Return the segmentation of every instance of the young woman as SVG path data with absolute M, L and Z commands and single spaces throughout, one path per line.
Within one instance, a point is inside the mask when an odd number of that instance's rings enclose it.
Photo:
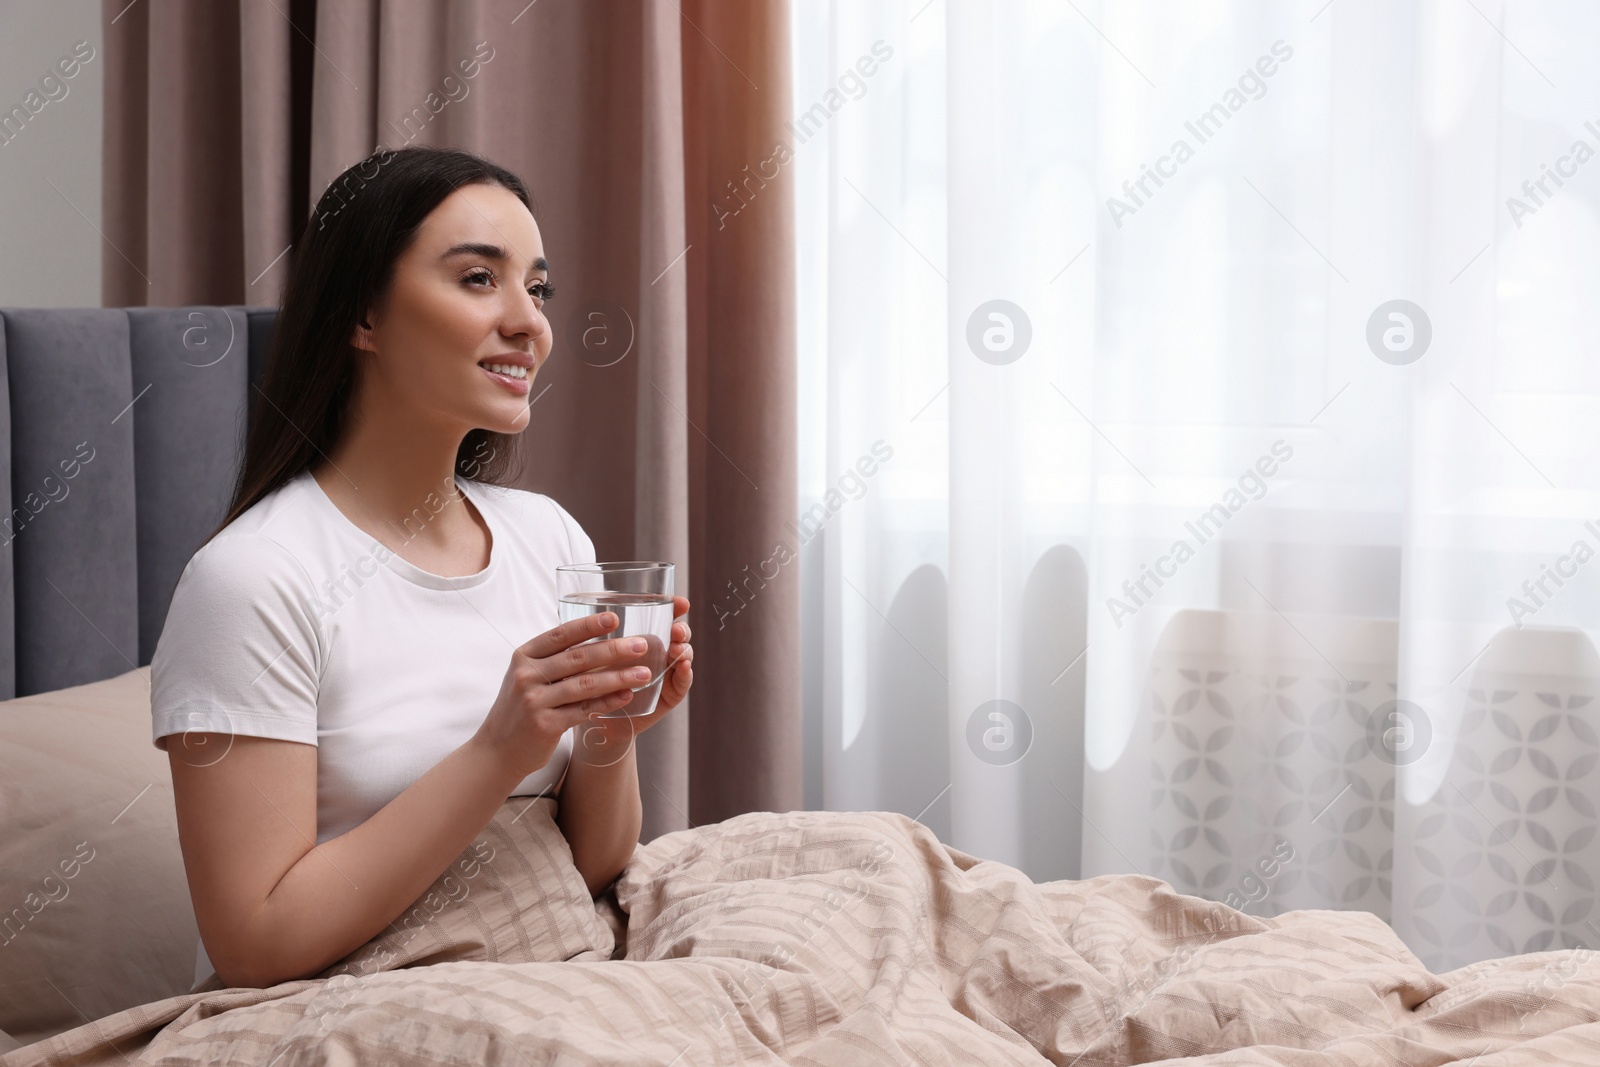
M 510 795 L 559 794 L 559 823 L 590 892 L 609 886 L 632 856 L 642 817 L 632 739 L 682 702 L 692 682 L 687 598 L 677 597 L 668 669 L 657 707 L 647 718 L 616 715 L 648 672 L 631 640 L 594 640 L 618 624 L 612 612 L 557 626 L 555 566 L 595 560 L 592 542 L 568 512 L 549 497 L 508 487 L 517 434 L 529 423 L 532 381 L 553 347 L 544 305 L 554 291 L 525 185 L 509 171 L 464 152 L 409 147 L 376 155 L 349 169 L 324 192 L 294 257 L 232 507 L 181 575 L 152 665 L 153 740 L 170 755 L 183 857 L 202 943 L 195 978 L 258 987 L 315 974 L 384 930 L 455 860 Z

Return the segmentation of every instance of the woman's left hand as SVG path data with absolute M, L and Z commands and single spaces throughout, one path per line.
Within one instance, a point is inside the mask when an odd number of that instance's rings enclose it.
M 671 628 L 665 675 L 656 706 L 649 715 L 627 715 L 631 702 L 607 713 L 592 713 L 587 722 L 577 728 L 578 751 L 587 761 L 604 765 L 626 752 L 633 738 L 648 729 L 681 703 L 688 693 L 693 681 L 691 631 L 687 618 L 690 602 L 685 596 L 674 596 L 674 621 Z
M 676 595 L 674 619 L 668 653 L 669 665 L 657 707 L 648 719 L 653 722 L 657 716 L 676 707 L 687 695 L 693 680 L 692 664 L 693 650 L 689 642 L 691 631 L 687 619 L 690 603 L 686 597 Z

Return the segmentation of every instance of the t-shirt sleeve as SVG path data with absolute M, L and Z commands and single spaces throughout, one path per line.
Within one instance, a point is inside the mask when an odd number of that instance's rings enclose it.
M 545 498 L 557 512 L 565 526 L 567 538 L 572 554 L 570 559 L 571 563 L 597 563 L 595 549 L 591 539 L 574 517 L 563 507 L 552 498 L 545 496 Z
M 177 584 L 151 665 L 153 742 L 158 749 L 167 749 L 167 735 L 189 732 L 216 732 L 317 744 L 317 695 L 323 652 L 309 579 L 300 562 L 280 543 L 254 533 L 215 537 L 191 558 Z

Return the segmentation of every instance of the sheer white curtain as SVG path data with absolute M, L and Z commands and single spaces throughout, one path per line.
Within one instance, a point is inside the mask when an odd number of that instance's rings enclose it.
M 1018 865 L 1038 880 L 1137 871 L 1262 915 L 1305 906 L 1375 910 L 1434 968 L 1543 947 L 1600 946 L 1598 774 L 1600 477 L 1592 438 L 1600 421 L 1596 212 L 1600 199 L 1600 6 L 1571 2 L 1303 0 L 1265 2 L 856 0 L 794 4 L 794 171 L 800 232 L 801 524 L 810 804 L 915 815 L 960 849 Z

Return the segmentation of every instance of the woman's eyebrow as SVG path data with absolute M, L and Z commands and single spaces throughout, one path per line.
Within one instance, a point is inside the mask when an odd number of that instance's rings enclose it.
M 478 242 L 463 242 L 452 247 L 441 255 L 440 259 L 447 259 L 459 255 L 474 255 L 504 261 L 509 258 L 505 250 L 497 245 Z M 549 272 L 549 266 L 545 257 L 541 256 L 534 259 L 529 267 L 529 272 L 538 271 Z

